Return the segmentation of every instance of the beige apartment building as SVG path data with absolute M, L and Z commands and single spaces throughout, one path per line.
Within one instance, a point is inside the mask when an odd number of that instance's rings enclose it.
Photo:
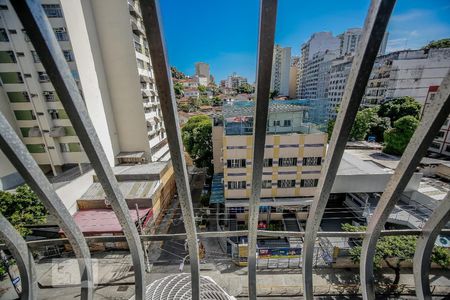
M 299 210 L 303 206 L 309 205 L 315 192 L 326 151 L 327 139 L 327 134 L 320 131 L 315 123 L 311 123 L 310 108 L 304 105 L 301 99 L 290 101 L 272 101 L 270 105 L 267 132 L 261 196 L 261 205 L 269 207 L 273 210 L 282 210 L 288 208 Z M 223 181 L 224 203 L 227 208 L 241 208 L 248 207 L 248 200 L 251 192 L 253 143 L 252 131 L 254 106 L 254 101 L 234 101 L 223 106 L 223 119 L 215 118 L 213 129 L 213 150 L 215 173 L 219 174 L 223 173 Z
M 81 1 L 63 0 L 43 0 L 42 5 L 85 101 L 88 111 L 111 165 L 117 164 L 119 160 L 154 161 L 167 157 L 168 148 L 149 52 L 138 0 L 119 1 L 85 0 Z M 45 172 L 56 175 L 68 168 L 89 162 L 64 109 L 28 37 L 8 0 L 0 0 L 0 109 L 20 136 L 35 159 Z M 6 188 L 16 183 L 19 178 L 14 169 L 3 161 L 7 159 L 0 152 L 2 164 L 0 171 L 0 188 Z

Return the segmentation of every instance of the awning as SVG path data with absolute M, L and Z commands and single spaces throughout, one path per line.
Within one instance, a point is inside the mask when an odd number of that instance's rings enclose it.
M 73 218 L 80 229 L 83 233 L 119 233 L 123 232 L 122 228 L 117 218 L 117 217 L 112 209 L 89 209 L 85 210 L 80 210 L 76 212 Z M 138 218 L 138 214 L 140 219 L 144 222 L 143 226 L 152 218 L 153 212 L 151 208 L 147 208 L 145 209 L 138 209 L 138 213 L 137 213 L 136 209 L 129 209 L 130 214 L 133 222 L 136 222 Z

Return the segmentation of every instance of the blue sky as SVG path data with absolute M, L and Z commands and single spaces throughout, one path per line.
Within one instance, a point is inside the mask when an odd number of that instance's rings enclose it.
M 169 57 L 169 63 L 189 75 L 194 74 L 194 62 L 201 61 L 209 63 L 217 82 L 233 72 L 246 76 L 252 83 L 255 77 L 259 4 L 259 0 L 161 0 L 160 2 Z M 279 0 L 277 21 L 276 42 L 285 47 L 292 47 L 292 53 L 296 55 L 300 54 L 300 45 L 306 41 L 312 33 L 319 31 L 332 31 L 334 35 L 352 27 L 362 27 L 369 6 L 370 0 L 348 0 L 340 1 L 322 0 L 312 1 L 290 0 Z M 389 32 L 388 52 L 407 48 L 412 49 L 419 48 L 431 40 L 450 37 L 450 2 L 446 0 L 398 0 L 388 28 Z

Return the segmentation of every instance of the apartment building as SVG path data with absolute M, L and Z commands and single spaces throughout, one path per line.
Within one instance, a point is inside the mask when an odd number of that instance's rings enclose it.
M 289 97 L 290 99 L 294 99 L 296 98 L 297 84 L 298 71 L 300 62 L 300 58 L 299 56 L 295 56 L 291 58 L 291 61 L 289 73 Z
M 326 96 L 329 100 L 328 107 L 329 119 L 335 119 L 337 115 L 337 110 L 340 104 L 345 88 L 347 79 L 349 75 L 353 58 L 353 56 L 345 56 L 336 59 L 332 61 L 329 73 L 329 81 L 327 89 L 327 94 Z
M 210 72 L 210 68 L 209 64 L 202 62 L 198 62 L 196 63 L 195 64 L 195 78 L 197 79 L 198 83 L 198 84 L 206 86 L 209 84 L 210 80 L 210 76 L 211 76 Z
M 273 91 L 278 91 L 279 96 L 289 96 L 289 82 L 291 58 L 291 47 L 286 47 L 284 48 L 279 45 L 275 45 L 274 49 L 273 58 L 271 78 L 271 85 L 270 89 Z
M 299 75 L 299 85 L 297 91 L 299 98 L 315 99 L 327 97 L 327 92 L 329 80 L 329 72 L 332 63 L 338 56 L 338 50 L 327 50 L 323 52 L 318 52 L 313 55 L 312 59 L 303 64 L 301 72 Z
M 283 209 L 284 206 L 290 206 L 297 209 L 310 204 L 310 198 L 314 195 L 326 150 L 327 136 L 316 124 L 311 122 L 313 114 L 303 100 L 282 100 L 270 102 L 263 176 L 263 187 L 261 197 L 262 205 L 267 205 L 269 210 Z M 254 101 L 232 101 L 223 106 L 223 119 L 215 118 L 213 129 L 213 154 L 216 174 L 223 174 L 223 190 L 225 205 L 231 211 L 238 209 L 244 212 L 248 206 L 251 186 L 252 156 L 253 152 L 252 143 Z
M 127 153 L 134 153 L 135 159 L 146 161 L 156 160 L 168 152 L 158 96 L 156 91 L 145 33 L 142 23 L 138 1 L 114 1 L 105 6 L 103 1 L 42 0 L 42 6 L 53 28 L 62 50 L 85 101 L 87 108 L 111 165 L 117 163 L 120 158 L 127 159 Z M 56 175 L 70 167 L 89 162 L 63 107 L 28 37 L 9 2 L 2 0 L 0 6 L 0 77 L 1 81 L 0 94 L 1 111 L 9 120 L 43 170 Z M 9 168 L 2 168 L 1 179 L 11 175 Z
M 362 28 L 349 28 L 343 33 L 338 35 L 340 42 L 340 56 L 351 55 L 355 55 L 358 44 L 362 35 Z M 386 49 L 388 37 L 388 32 L 386 32 L 384 37 L 380 45 L 380 49 L 379 50 L 378 55 L 384 55 Z
M 390 99 L 405 96 L 410 96 L 414 98 L 423 105 L 426 101 L 431 86 L 439 86 L 447 73 L 450 69 L 450 49 L 446 48 L 440 49 L 418 50 L 406 50 L 394 52 L 383 56 L 378 57 L 371 74 L 363 100 L 363 104 L 367 106 L 379 104 Z
M 243 85 L 247 83 L 247 78 L 240 76 L 235 73 L 227 77 L 227 79 L 223 80 L 222 80 L 220 84 L 222 88 L 232 89 L 236 89 Z

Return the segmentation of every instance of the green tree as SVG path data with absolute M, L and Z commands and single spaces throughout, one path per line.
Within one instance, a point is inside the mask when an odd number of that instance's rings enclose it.
M 274 99 L 274 98 L 278 97 L 279 93 L 279 92 L 278 90 L 274 90 L 270 92 L 270 96 L 269 97 L 270 99 Z
M 215 106 L 222 106 L 223 104 L 223 102 L 220 97 L 215 96 L 215 97 L 212 98 L 212 105 Z
M 174 91 L 177 98 L 183 97 L 182 96 L 184 91 L 184 87 L 183 86 L 180 82 L 176 82 L 174 85 Z
M 435 41 L 432 41 L 428 44 L 421 49 L 445 48 L 450 48 L 450 38 L 446 38 Z
M 34 192 L 31 189 L 28 185 L 22 185 L 16 189 L 16 193 L 12 193 L 4 191 L 0 191 L 0 211 L 18 231 L 23 237 L 32 232 L 26 227 L 27 225 L 40 224 L 46 221 L 47 212 L 45 208 Z
M 210 168 L 212 165 L 211 161 L 213 157 L 212 146 L 212 125 L 211 121 L 209 117 L 205 115 L 199 115 L 193 117 L 189 119 L 182 129 L 182 137 L 185 148 L 188 153 L 194 161 L 195 166 L 200 167 L 206 167 Z
M 327 126 L 328 142 L 331 138 L 332 134 L 335 124 L 335 121 L 336 120 L 332 119 L 328 121 Z
M 178 70 L 175 66 L 171 66 L 170 68 L 171 70 L 171 74 L 172 78 L 179 79 L 185 79 L 186 77 L 186 75 L 182 72 Z
M 237 92 L 240 93 L 250 94 L 254 92 L 254 89 L 252 85 L 251 87 L 251 85 L 247 83 L 243 83 L 242 85 L 238 87 Z
M 392 124 L 399 119 L 405 116 L 412 116 L 418 119 L 420 118 L 421 104 L 411 97 L 407 96 L 403 97 L 396 98 L 382 104 L 379 109 L 378 114 L 381 117 L 386 117 L 390 118 Z
M 419 123 L 419 122 L 415 117 L 411 116 L 405 116 L 394 122 L 394 127 L 388 130 L 384 133 L 384 137 L 385 145 L 383 149 L 383 152 L 396 155 L 400 155 L 403 153 Z
M 201 85 L 198 86 L 198 90 L 201 94 L 205 94 L 207 90 L 207 88 L 205 86 Z
M 417 239 L 415 236 L 402 235 L 400 236 L 384 236 L 379 238 L 377 242 L 374 259 L 374 268 L 378 270 L 382 267 L 383 262 L 390 268 L 394 270 L 395 274 L 394 285 L 398 285 L 400 278 L 400 264 L 405 261 L 411 261 L 414 256 Z M 445 268 L 450 268 L 450 252 L 446 249 L 442 247 L 435 247 L 432 254 L 431 261 Z M 361 250 L 361 246 L 357 245 L 357 246 L 352 247 L 349 253 L 353 262 L 357 264 L 360 262 Z M 350 224 L 342 224 L 343 231 L 352 232 L 364 231 L 368 228 L 365 226 L 354 226 Z M 354 240 L 357 244 L 361 244 L 361 239 L 356 239 Z
M 212 105 L 212 99 L 210 99 L 207 97 L 202 95 L 202 96 L 199 97 L 198 102 L 201 106 L 204 105 Z

